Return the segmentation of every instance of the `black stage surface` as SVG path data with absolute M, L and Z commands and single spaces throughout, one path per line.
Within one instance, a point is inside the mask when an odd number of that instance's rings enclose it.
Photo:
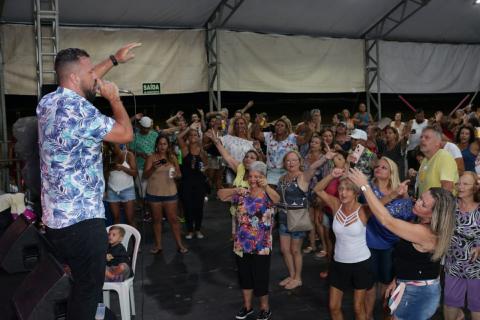
M 135 282 L 136 319 L 182 319 L 186 320 L 209 319 L 234 319 L 236 313 L 242 305 L 241 293 L 238 286 L 231 240 L 231 220 L 227 204 L 216 201 L 209 201 L 206 205 L 204 224 L 205 239 L 185 240 L 190 250 L 189 254 L 181 255 L 177 253 L 173 239 L 167 223 L 165 223 L 163 253 L 155 255 L 148 253 L 153 243 L 151 226 L 148 222 L 138 227 L 144 236 L 142 250 L 139 254 Z M 279 249 L 278 234 L 275 232 L 274 251 L 271 264 L 270 299 L 273 320 L 285 319 L 330 319 L 328 309 L 328 281 L 319 278 L 319 272 L 326 269 L 325 260 L 315 260 L 312 254 L 304 255 L 303 286 L 292 291 L 285 290 L 277 284 L 287 273 Z M 24 275 L 7 275 L 1 271 L 0 276 L 0 319 L 15 319 L 9 301 Z M 351 293 L 345 293 L 343 308 L 345 319 L 353 319 L 353 302 Z M 110 306 L 120 319 L 118 301 L 113 293 Z M 375 319 L 380 319 L 380 308 L 377 306 Z M 258 310 L 258 301 L 255 301 L 256 310 Z

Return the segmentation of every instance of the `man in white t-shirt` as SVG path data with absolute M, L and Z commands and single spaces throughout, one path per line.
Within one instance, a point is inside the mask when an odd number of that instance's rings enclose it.
M 463 157 L 461 151 L 458 146 L 453 143 L 446 141 L 448 140 L 443 140 L 442 143 L 443 143 L 443 147 L 442 148 L 450 153 L 454 159 L 457 164 L 457 168 L 459 176 L 463 175 L 464 169 L 464 164 Z

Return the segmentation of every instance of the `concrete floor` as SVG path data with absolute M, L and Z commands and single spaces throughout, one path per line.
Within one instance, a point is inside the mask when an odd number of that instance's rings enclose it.
M 140 223 L 139 229 L 143 235 L 142 251 L 139 253 L 135 281 L 136 319 L 163 319 L 183 319 L 187 320 L 208 319 L 214 320 L 233 319 L 236 313 L 242 305 L 241 293 L 237 283 L 237 277 L 230 238 L 231 228 L 231 220 L 227 204 L 216 201 L 209 201 L 206 205 L 204 224 L 205 239 L 184 240 L 191 251 L 185 255 L 178 255 L 168 224 L 164 223 L 164 249 L 161 254 L 153 255 L 148 253 L 153 243 L 151 223 Z M 304 255 L 303 286 L 292 291 L 285 290 L 277 284 L 287 273 L 279 249 L 278 236 L 275 232 L 274 243 L 274 251 L 271 264 L 270 301 L 274 320 L 287 319 L 330 319 L 328 309 L 328 281 L 319 278 L 319 272 L 326 269 L 325 261 L 315 260 L 312 254 Z M 0 273 L 0 309 L 1 319 L 15 319 L 9 305 L 5 302 L 11 297 L 11 293 L 23 276 Z M 345 293 L 343 308 L 345 319 L 353 319 L 352 293 Z M 113 293 L 110 306 L 120 320 L 118 301 Z M 380 319 L 381 311 L 377 306 L 375 319 Z M 442 319 L 439 315 L 433 319 Z

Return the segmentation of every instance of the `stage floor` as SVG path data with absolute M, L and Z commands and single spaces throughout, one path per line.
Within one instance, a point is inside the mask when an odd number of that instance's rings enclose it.
M 206 204 L 204 223 L 204 239 L 184 240 L 190 251 L 187 255 L 178 254 L 168 224 L 164 224 L 164 238 L 163 253 L 155 255 L 148 253 L 153 244 L 151 224 L 140 222 L 139 228 L 143 236 L 142 250 L 139 254 L 135 279 L 136 319 L 183 319 L 188 320 L 207 319 L 212 320 L 234 319 L 236 313 L 242 305 L 241 293 L 237 283 L 237 277 L 232 249 L 231 234 L 231 218 L 227 204 L 209 200 Z M 303 286 L 292 291 L 285 290 L 277 284 L 287 273 L 279 250 L 278 233 L 274 235 L 274 251 L 271 263 L 270 300 L 273 319 L 316 319 L 330 319 L 328 309 L 328 281 L 319 278 L 319 272 L 327 268 L 324 260 L 315 260 L 312 254 L 304 255 Z M 15 319 L 4 302 L 11 299 L 11 291 L 4 288 L 13 288 L 22 277 L 18 275 L 6 275 L 0 272 L 0 311 L 3 319 Z M 354 319 L 352 293 L 345 293 L 343 307 L 345 319 Z M 120 320 L 118 301 L 112 293 L 111 307 Z M 380 319 L 380 308 L 376 307 L 376 319 Z M 258 310 L 258 301 L 255 301 L 256 310 Z

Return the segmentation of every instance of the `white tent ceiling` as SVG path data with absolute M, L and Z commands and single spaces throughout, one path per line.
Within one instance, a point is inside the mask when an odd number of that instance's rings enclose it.
M 226 29 L 267 33 L 312 35 L 317 36 L 360 38 L 362 34 L 401 0 L 245 0 L 226 25 Z M 60 22 L 65 25 L 80 25 L 169 28 L 202 28 L 221 0 L 91 0 L 59 0 Z M 480 5 L 473 5 L 473 0 L 431 0 L 427 5 L 388 36 L 389 40 L 428 42 L 467 43 L 480 43 Z M 0 4 L 4 2 L 3 10 L 0 21 L 12 23 L 32 23 L 32 0 L 0 0 Z

